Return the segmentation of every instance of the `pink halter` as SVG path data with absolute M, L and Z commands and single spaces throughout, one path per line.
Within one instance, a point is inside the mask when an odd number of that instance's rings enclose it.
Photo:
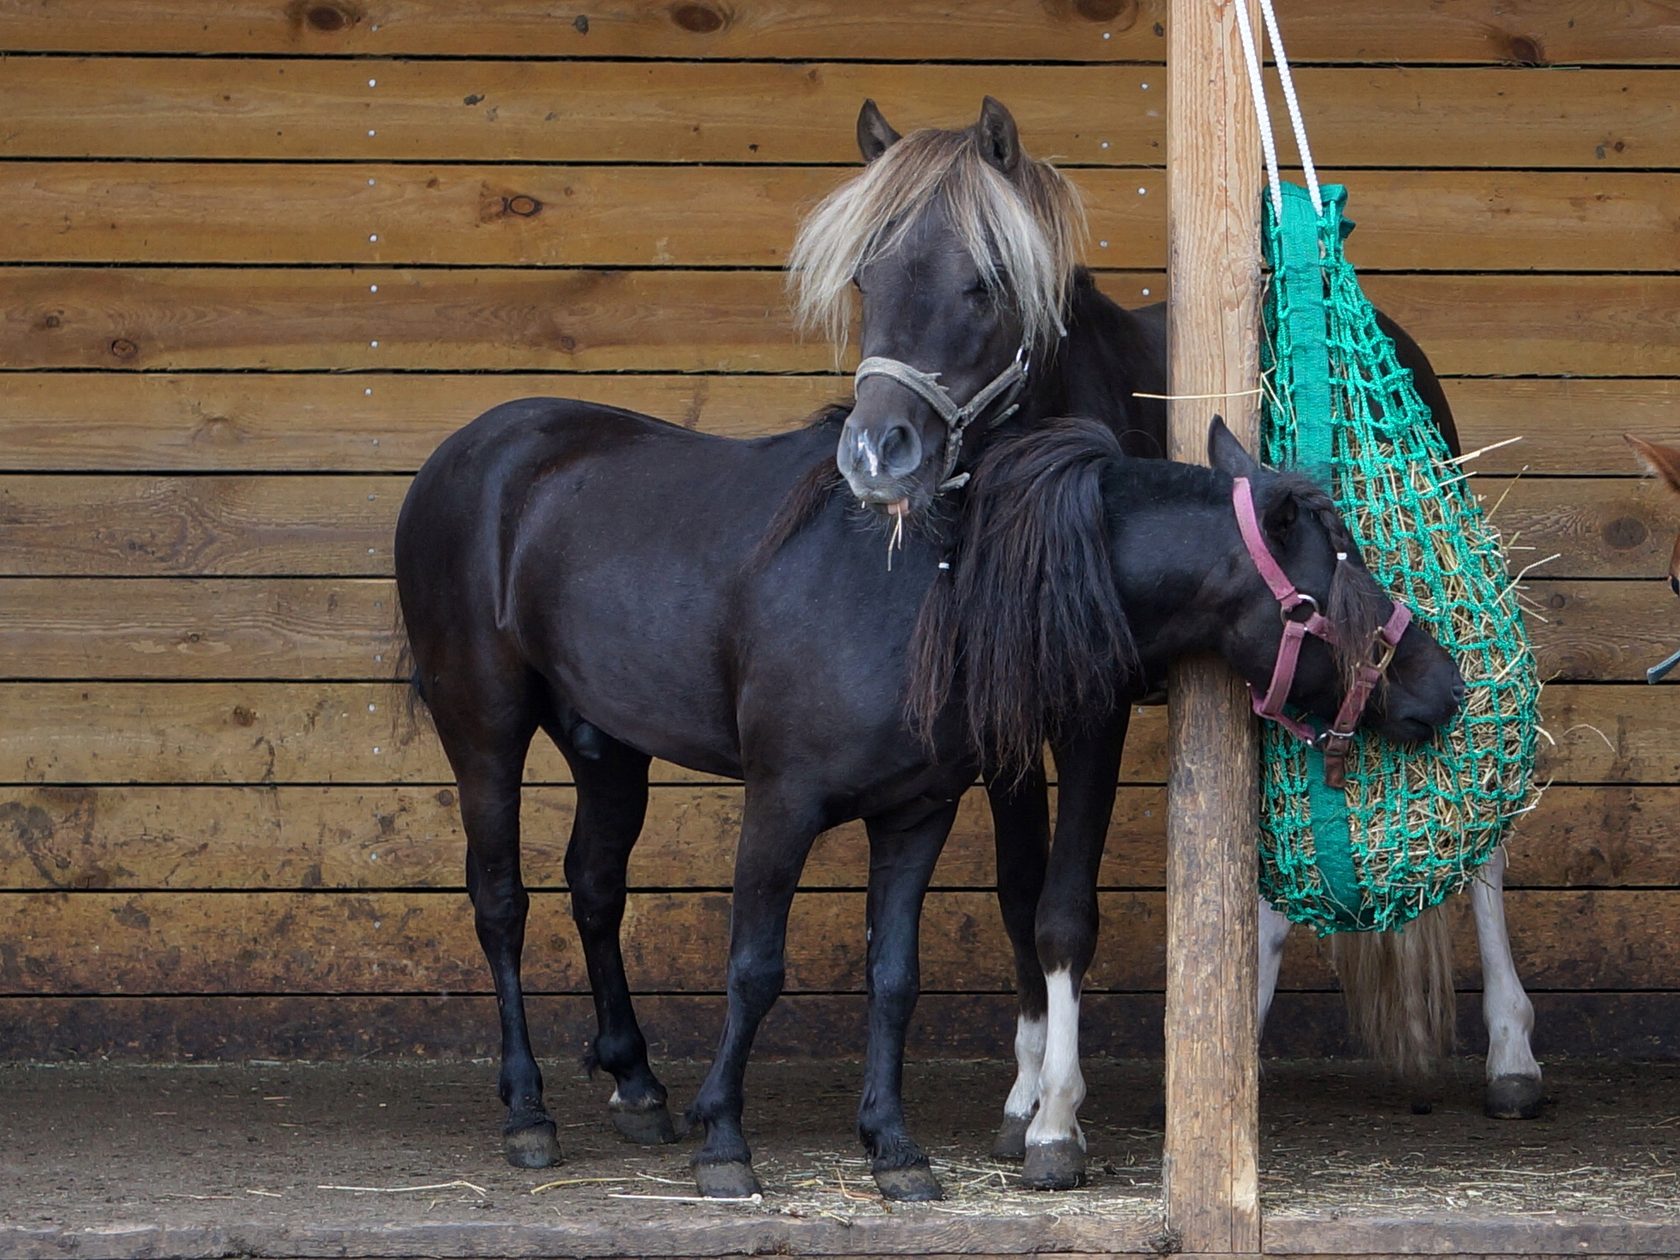
M 1303 638 L 1309 633 L 1333 645 L 1337 641 L 1333 625 L 1323 616 L 1315 599 L 1299 591 L 1283 571 L 1269 550 L 1259 523 L 1248 478 L 1234 478 L 1232 498 L 1241 534 L 1254 565 L 1279 602 L 1284 629 L 1269 688 L 1264 695 L 1251 685 L 1254 713 L 1275 723 L 1324 754 L 1326 784 L 1340 789 L 1345 784 L 1345 764 L 1355 729 L 1371 697 L 1392 662 L 1399 643 L 1412 618 L 1411 609 L 1399 601 L 1392 601 L 1392 614 L 1374 637 L 1382 647 L 1376 659 L 1358 665 L 1354 680 L 1329 728 L 1321 734 L 1283 711 L 1293 683 Z

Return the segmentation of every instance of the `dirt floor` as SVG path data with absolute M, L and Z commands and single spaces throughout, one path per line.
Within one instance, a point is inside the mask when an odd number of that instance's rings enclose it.
M 550 1093 L 568 1162 L 544 1173 L 519 1172 L 501 1162 L 492 1064 L 264 1064 L 163 1067 L 14 1065 L 0 1069 L 0 1256 L 626 1255 L 775 1251 L 812 1253 L 1171 1249 L 1159 1210 L 1160 1065 L 1100 1062 L 1087 1065 L 1090 1187 L 1054 1197 L 1019 1190 L 1014 1168 L 986 1157 L 996 1110 L 1010 1078 L 1002 1064 L 919 1064 L 906 1078 L 914 1128 L 931 1150 L 948 1197 L 942 1205 L 888 1206 L 877 1197 L 851 1132 L 858 1069 L 850 1064 L 758 1063 L 749 1079 L 749 1131 L 766 1194 L 759 1204 L 692 1203 L 688 1144 L 650 1149 L 623 1144 L 605 1121 L 608 1084 L 550 1068 Z M 1419 1115 L 1358 1065 L 1269 1062 L 1263 1085 L 1262 1189 L 1269 1223 L 1375 1218 L 1432 1221 L 1453 1212 L 1533 1219 L 1586 1217 L 1680 1223 L 1680 1065 L 1555 1064 L 1548 1075 L 1553 1102 L 1536 1122 L 1494 1122 L 1481 1116 L 1476 1064 L 1466 1062 L 1431 1115 Z M 692 1096 L 700 1070 L 679 1064 L 667 1072 L 674 1103 Z

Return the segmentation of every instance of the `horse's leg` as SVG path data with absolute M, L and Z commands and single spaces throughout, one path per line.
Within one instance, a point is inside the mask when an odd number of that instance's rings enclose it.
M 927 1156 L 909 1134 L 903 1111 L 902 1074 L 906 1033 L 919 996 L 919 923 L 926 891 L 956 812 L 955 800 L 909 822 L 876 818 L 867 821 L 871 855 L 867 915 L 868 1017 L 869 1030 L 865 1082 L 858 1117 L 858 1135 L 872 1158 L 872 1173 L 883 1195 L 889 1200 L 924 1201 L 942 1198 L 940 1186 L 930 1170 Z
M 1542 1074 L 1529 1044 L 1534 1012 L 1516 970 L 1510 947 L 1502 898 L 1507 856 L 1502 847 L 1483 867 L 1470 886 L 1483 976 L 1483 1012 L 1489 1040 L 1484 1110 L 1492 1118 L 1529 1119 L 1539 1116 L 1543 1102 Z
M 811 846 L 824 824 L 810 802 L 784 794 L 779 786 L 749 782 L 741 837 L 735 862 L 726 1016 L 717 1054 L 689 1112 L 692 1120 L 705 1126 L 705 1141 L 693 1160 L 699 1192 L 710 1197 L 742 1198 L 760 1191 L 742 1129 L 744 1070 L 759 1023 L 781 993 L 785 972 L 785 936 L 790 905 Z
M 1085 1092 L 1078 1051 L 1079 1002 L 1083 978 L 1094 955 L 1098 929 L 1096 886 L 1115 795 L 1118 770 L 1130 709 L 1124 706 L 1107 728 L 1055 749 L 1060 784 L 1055 837 L 1037 918 L 1036 941 L 1047 990 L 1047 1036 L 1040 1078 L 1040 1104 L 1027 1132 L 1022 1184 L 1034 1189 L 1071 1189 L 1085 1180 L 1085 1140 L 1076 1117 Z
M 1018 1004 L 1014 1048 L 1017 1072 L 991 1152 L 993 1157 L 1018 1161 L 1024 1157 L 1027 1127 L 1038 1107 L 1039 1082 L 1046 1037 L 1046 988 L 1036 946 L 1036 914 L 1045 879 L 1049 846 L 1047 791 L 1042 763 L 1012 787 L 987 782 L 995 839 L 997 896 L 1014 957 Z
M 627 864 L 641 831 L 647 806 L 649 757 L 601 734 L 586 756 L 562 743 L 576 783 L 577 804 L 565 865 L 574 920 L 581 939 L 597 1017 L 597 1031 L 589 1056 L 590 1065 L 603 1067 L 617 1084 L 608 1106 L 615 1127 L 630 1141 L 647 1144 L 675 1141 L 677 1136 L 667 1106 L 667 1093 L 649 1065 L 645 1038 L 635 1016 L 621 949 L 620 931 L 627 898 Z
M 1259 901 L 1259 980 L 1257 1036 L 1263 1034 L 1269 1010 L 1275 995 L 1285 943 L 1292 925 L 1291 921 L 1262 897 Z
M 462 819 L 467 841 L 466 880 L 480 944 L 491 970 L 501 1026 L 501 1064 L 497 1092 L 507 1108 L 502 1149 L 508 1161 L 518 1167 L 539 1168 L 561 1162 L 555 1123 L 544 1107 L 542 1078 L 531 1048 L 520 980 L 520 966 L 529 901 L 520 872 L 519 817 L 522 769 L 536 721 L 517 716 L 529 707 L 520 697 L 503 697 L 504 704 L 485 700 L 496 688 L 485 688 L 476 702 L 456 704 L 447 696 L 431 697 L 434 721 L 457 780 Z M 490 729 L 490 714 L 496 714 L 501 727 Z

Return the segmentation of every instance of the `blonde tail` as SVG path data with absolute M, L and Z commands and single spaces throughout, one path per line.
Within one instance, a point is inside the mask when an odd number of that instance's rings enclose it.
M 1438 1078 L 1454 1048 L 1456 1007 L 1452 978 L 1452 952 L 1448 923 L 1439 905 L 1424 912 L 1399 932 L 1359 932 L 1335 934 L 1330 941 L 1330 953 L 1343 990 L 1351 1026 L 1363 1049 L 1407 1086 L 1425 1086 Z

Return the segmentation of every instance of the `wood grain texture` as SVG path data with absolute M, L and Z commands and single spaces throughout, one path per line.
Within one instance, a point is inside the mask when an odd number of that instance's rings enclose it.
M 492 1059 L 499 1051 L 493 998 L 476 996 L 52 997 L 0 997 L 0 1050 L 13 1060 L 235 1061 L 270 1058 L 314 1060 L 389 1057 Z M 1680 1055 L 1680 993 L 1532 993 L 1543 1054 L 1672 1059 Z M 999 1098 L 1009 1082 L 1002 1068 L 1013 1033 L 1017 1003 L 1007 994 L 923 994 L 909 1032 L 910 1057 L 999 1059 Z M 754 1041 L 759 1055 L 808 1059 L 855 1045 L 865 1022 L 862 995 L 788 994 L 773 1007 Z M 1081 1047 L 1092 1056 L 1160 1058 L 1163 1009 L 1160 994 L 1086 994 Z M 1267 1055 L 1292 1058 L 1353 1055 L 1338 993 L 1279 993 L 1262 1047 Z M 658 1064 L 676 1058 L 704 1059 L 714 1050 L 725 999 L 706 995 L 639 995 L 636 1008 Z M 580 995 L 540 995 L 526 999 L 540 1055 L 562 1059 L 594 1038 L 596 1021 L 590 999 Z M 1461 1053 L 1485 1053 L 1479 994 L 1463 993 L 1459 999 Z M 557 1080 L 551 1098 L 566 1111 L 589 1105 Z
M 47 785 L 116 783 L 331 784 L 450 784 L 451 778 L 432 731 L 406 718 L 406 690 L 395 684 L 373 683 L 176 682 L 106 683 L 12 682 L 0 686 L 0 783 Z M 1556 746 L 1542 742 L 1540 773 L 1561 783 L 1680 784 L 1680 688 L 1556 683 L 1544 692 L 1542 719 Z M 1142 708 L 1133 715 L 1122 782 L 1161 784 L 1165 773 L 1165 718 L 1160 708 Z M 527 782 L 569 783 L 562 759 L 553 749 L 537 741 L 527 771 Z M 714 778 L 655 761 L 652 776 L 657 782 L 714 782 Z
M 0 578 L 0 675 L 23 679 L 204 679 L 373 680 L 398 678 L 393 641 L 395 590 L 389 579 L 197 578 L 134 581 L 126 579 Z M 1544 678 L 1555 681 L 1643 681 L 1648 666 L 1668 655 L 1680 637 L 1680 608 L 1657 582 L 1530 579 L 1525 588 L 1529 627 Z
M 0 60 L 0 157 L 101 157 L 559 162 L 854 163 L 854 120 L 864 97 L 878 99 L 898 129 L 971 122 L 983 95 L 1001 90 L 996 68 L 797 62 L 733 64 L 702 62 L 387 61 L 375 67 L 351 60 L 25 57 Z M 1390 67 L 1304 68 L 1297 77 L 1302 100 L 1311 103 L 1314 153 L 1326 167 L 1485 166 L 1526 168 L 1643 169 L 1680 167 L 1680 129 L 1674 125 L 1680 71 L 1553 70 Z M 1004 92 L 1031 152 L 1071 164 L 1159 166 L 1164 158 L 1164 71 L 1160 66 L 1012 66 Z
M 68 994 L 227 993 L 486 993 L 488 978 L 465 894 L 413 892 L 30 893 L 0 893 L 0 908 L 15 927 L 0 958 L 0 993 Z M 1513 892 L 1505 900 L 1519 973 L 1536 990 L 1680 989 L 1680 937 L 1664 929 L 1680 911 L 1680 890 Z M 721 992 L 727 954 L 729 896 L 721 892 L 646 892 L 631 895 L 624 924 L 625 957 L 635 991 Z M 990 891 L 931 892 L 922 919 L 922 981 L 930 992 L 1006 992 L 1012 985 L 1013 967 L 994 896 Z M 864 893 L 809 891 L 796 898 L 788 928 L 788 992 L 862 992 Z M 1102 939 L 1087 982 L 1092 991 L 1159 992 L 1165 978 L 1166 934 L 1165 897 L 1153 892 L 1101 893 Z M 523 972 L 532 992 L 587 992 L 587 978 L 565 894 L 534 895 Z M 1286 952 L 1281 985 L 1292 990 L 1331 990 L 1335 982 L 1319 944 L 1307 934 L 1293 934 Z M 1460 898 L 1452 907 L 1458 982 L 1473 985 L 1479 972 L 1468 905 Z
M 742 372 L 828 372 L 836 367 L 831 347 L 793 336 L 780 274 L 768 271 L 468 269 L 247 269 L 0 267 L 0 282 L 13 297 L 0 319 L 0 368 L 104 369 L 471 370 Z M 1680 374 L 1680 275 L 1378 275 L 1365 282 L 1367 293 L 1426 346 L 1441 373 L 1615 376 Z M 1103 291 L 1125 306 L 1163 298 L 1165 286 L 1158 272 L 1108 272 L 1099 277 Z
M 449 787 L 13 787 L 0 790 L 0 889 L 14 890 L 461 889 L 464 845 L 453 788 Z M 1604 888 L 1680 886 L 1680 847 L 1672 843 L 1672 821 L 1680 807 L 1680 788 L 1639 786 L 1553 787 L 1510 837 L 1509 888 Z M 724 888 L 730 886 L 743 789 L 723 784 L 654 787 L 642 836 L 630 866 L 635 889 Z M 1099 881 L 1104 889 L 1159 889 L 1164 886 L 1165 795 L 1158 786 L 1126 785 L 1118 793 Z M 546 891 L 564 888 L 562 861 L 576 799 L 568 787 L 532 787 L 524 794 L 524 870 L 529 887 Z M 935 888 L 987 888 L 995 881 L 990 821 L 981 793 L 969 792 L 934 876 Z M 805 887 L 860 887 L 866 864 L 861 829 L 854 823 L 821 837 L 804 872 Z
M 1254 1253 L 1260 1250 L 1256 877 L 1260 766 L 1257 724 L 1250 711 L 1248 689 L 1224 661 L 1208 653 L 1173 661 L 1168 676 L 1165 1012 L 1165 1130 L 1162 1158 L 1163 1207 L 1177 1244 L 1190 1253 Z M 1241 67 L 1237 20 L 1259 17 L 1254 0 L 1172 0 L 1170 42 L 1168 268 L 1172 297 L 1167 310 L 1168 390 L 1168 457 L 1199 463 L 1207 461 L 1209 411 L 1222 410 L 1235 438 L 1249 451 L 1259 450 L 1261 182 L 1253 155 L 1260 137 Z
M 0 576 L 164 577 L 232 575 L 382 577 L 391 574 L 391 534 L 409 478 L 395 475 L 268 476 L 111 476 L 0 474 Z M 1680 501 L 1655 481 L 1627 478 L 1594 480 L 1484 477 L 1474 483 L 1505 539 L 1514 573 L 1535 565 L 1530 577 L 1551 579 L 1656 578 L 1664 575 L 1680 517 Z
M 200 890 L 231 889 L 462 889 L 464 842 L 454 788 L 373 786 L 341 788 L 0 788 L 0 869 L 0 888 Z M 744 794 L 739 785 L 655 786 L 629 875 L 637 889 L 717 889 L 730 887 Z M 1105 888 L 1161 887 L 1162 795 L 1158 788 L 1143 787 L 1122 791 L 1112 818 L 1102 877 Z M 526 884 L 534 890 L 564 890 L 563 858 L 576 804 L 572 788 L 537 787 L 524 794 L 522 851 Z M 995 882 L 990 816 L 982 792 L 966 795 L 933 883 L 940 888 L 990 888 Z M 803 873 L 806 888 L 862 887 L 868 869 L 862 824 L 849 824 L 821 836 Z
M 753 436 L 790 429 L 823 402 L 850 395 L 850 378 L 836 375 L 757 377 L 649 375 L 413 375 L 374 373 L 352 375 L 118 374 L 73 372 L 11 375 L 0 398 L 0 469 L 67 471 L 172 470 L 414 472 L 446 436 L 492 405 L 526 396 L 572 396 L 650 413 L 683 425 L 732 436 Z
M 448 434 L 493 404 L 530 395 L 577 396 L 646 412 L 692 427 L 733 436 L 759 435 L 791 428 L 817 405 L 850 394 L 850 379 L 830 374 L 785 377 L 441 374 L 281 375 L 66 372 L 12 375 L 0 397 L 0 471 L 282 471 L 413 472 Z M 1621 433 L 1680 438 L 1680 381 L 1562 379 L 1456 380 L 1445 383 L 1466 449 L 1472 450 L 1519 438 L 1474 460 L 1478 473 L 1633 475 L 1638 469 Z
M 848 168 L 646 167 L 307 164 L 288 169 L 280 180 L 268 164 L 158 162 L 142 164 L 17 162 L 0 164 L 0 202 L 9 207 L 4 262 L 106 262 L 664 266 L 781 266 L 802 215 L 852 171 Z M 1424 171 L 1320 172 L 1327 181 L 1347 180 L 1359 229 L 1350 250 L 1362 270 L 1671 271 L 1680 239 L 1670 208 L 1680 200 L 1680 176 L 1665 172 Z M 1073 173 L 1090 217 L 1089 264 L 1107 268 L 1159 268 L 1165 266 L 1165 178 L 1159 171 L 1091 169 Z
M 304 6 L 273 0 L 170 0 L 8 0 L 0 6 L 7 50 L 362 55 L 847 58 L 1030 61 L 1161 60 L 1165 55 L 1166 0 L 973 0 L 964 6 L 961 39 L 951 39 L 949 8 L 942 0 L 910 0 L 864 10 L 843 0 L 707 0 L 674 6 L 661 0 L 623 0 L 584 19 L 533 0 L 481 0 L 468 15 L 449 0 L 331 0 Z M 1348 6 L 1333 0 L 1292 0 L 1287 15 L 1291 55 L 1301 61 L 1482 62 L 1529 64 L 1656 63 L 1673 60 L 1680 45 L 1680 23 L 1668 5 L 1652 0 L 1624 4 L 1609 22 L 1592 0 L 1448 0 L 1431 5 L 1427 23 L 1391 6 Z

